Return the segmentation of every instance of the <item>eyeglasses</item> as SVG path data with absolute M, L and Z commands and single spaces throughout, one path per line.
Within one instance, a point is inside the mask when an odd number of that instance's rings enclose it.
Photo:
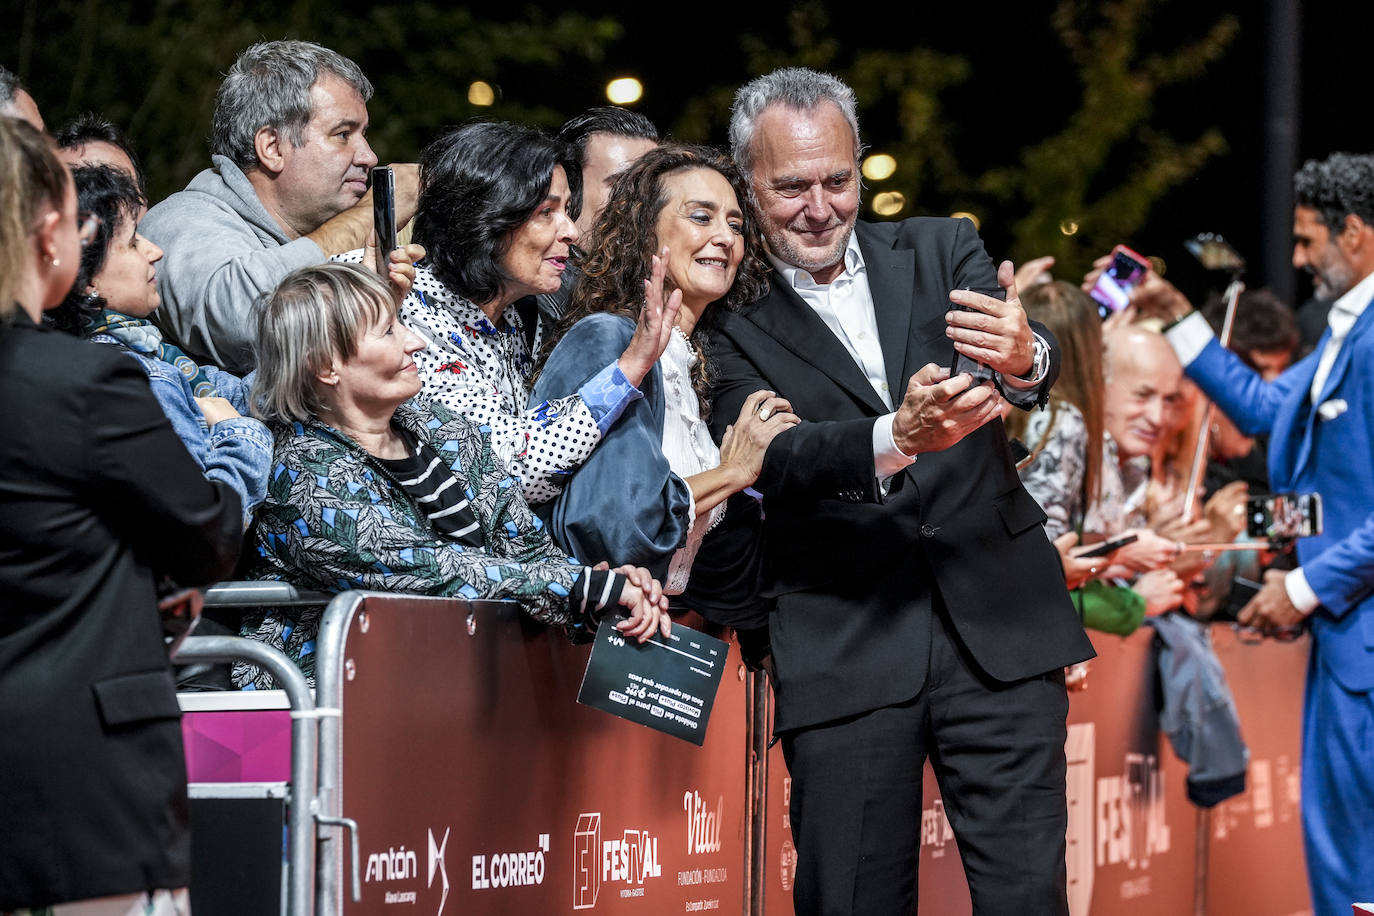
M 80 246 L 84 249 L 95 239 L 103 224 L 102 217 L 88 211 L 81 211 L 77 213 L 78 235 Z

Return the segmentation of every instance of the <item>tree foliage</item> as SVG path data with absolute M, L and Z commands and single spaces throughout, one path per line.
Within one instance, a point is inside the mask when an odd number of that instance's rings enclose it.
M 207 141 L 214 96 L 223 73 L 244 47 L 263 39 L 300 38 L 316 41 L 357 61 L 375 85 L 369 138 L 383 161 L 409 161 L 444 127 L 480 116 L 558 126 L 567 115 L 549 103 L 525 102 L 501 92 L 503 77 L 527 73 L 556 85 L 561 75 L 602 62 L 607 49 L 623 32 L 615 20 L 573 12 L 546 13 L 532 7 L 499 17 L 444 3 L 374 0 L 366 3 L 303 1 L 287 4 L 257 0 L 64 0 L 49 5 L 27 0 L 19 21 L 16 58 L 11 63 L 33 88 L 53 126 L 80 111 L 95 110 L 123 126 L 140 149 L 155 200 L 181 187 L 209 162 Z M 497 88 L 495 105 L 480 108 L 467 102 L 467 86 L 480 78 Z

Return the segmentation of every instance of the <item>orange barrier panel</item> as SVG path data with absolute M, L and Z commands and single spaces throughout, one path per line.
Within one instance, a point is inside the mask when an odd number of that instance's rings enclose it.
M 1211 816 L 1206 899 L 1208 916 L 1284 916 L 1310 913 L 1300 821 L 1300 724 L 1306 665 L 1310 647 L 1307 638 L 1291 645 L 1272 641 L 1245 644 L 1230 627 L 1213 627 L 1213 642 L 1232 687 L 1245 737 L 1251 753 L 1246 792 L 1216 806 Z
M 570 646 L 561 634 L 532 624 L 512 606 L 488 604 L 469 620 L 466 602 L 368 597 L 349 622 L 343 647 L 341 812 L 359 823 L 362 902 L 349 902 L 347 874 L 341 882 L 346 914 L 414 912 L 433 914 L 588 913 L 656 914 L 706 912 L 742 913 L 747 895 L 746 704 L 743 668 L 733 647 L 702 749 L 575 703 L 589 648 Z
M 1158 729 L 1150 630 L 1123 638 L 1093 632 L 1098 658 L 1091 662 L 1087 690 L 1072 694 L 1068 722 L 1068 866 L 1070 911 L 1073 916 L 1153 916 L 1194 912 L 1198 811 L 1186 800 L 1186 770 Z M 1220 916 L 1287 916 L 1307 909 L 1296 805 L 1298 729 L 1305 644 L 1239 645 L 1230 627 L 1214 627 L 1214 640 L 1237 697 L 1243 728 L 1252 748 L 1251 786 L 1245 795 L 1219 806 L 1211 829 L 1227 831 L 1210 846 L 1208 913 Z M 965 877 L 932 771 L 926 766 L 918 897 L 921 912 L 960 916 L 971 911 Z M 795 858 L 786 807 L 790 787 L 780 745 L 770 751 L 765 826 L 765 912 L 770 916 L 792 914 L 790 889 Z M 1255 816 L 1256 797 L 1267 800 L 1273 816 Z

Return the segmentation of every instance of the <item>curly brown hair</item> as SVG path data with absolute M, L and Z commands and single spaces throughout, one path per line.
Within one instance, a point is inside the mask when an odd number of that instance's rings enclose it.
M 693 387 L 706 414 L 711 365 L 704 335 L 718 306 L 733 311 L 766 295 L 768 266 L 762 257 L 761 232 L 749 205 L 750 191 L 733 160 L 711 147 L 668 143 L 648 152 L 619 175 L 605 207 L 594 224 L 578 266 L 581 274 L 571 297 L 569 309 L 544 343 L 538 366 L 540 370 L 554 346 L 578 320 L 603 311 L 637 320 L 643 305 L 644 281 L 650 277 L 651 257 L 658 252 L 657 220 L 667 201 L 664 179 L 671 174 L 692 169 L 711 169 L 722 175 L 734 191 L 743 215 L 744 255 L 730 290 L 705 313 L 694 328 L 690 341 L 700 355 L 693 371 Z M 665 292 L 672 290 L 671 278 L 665 280 Z

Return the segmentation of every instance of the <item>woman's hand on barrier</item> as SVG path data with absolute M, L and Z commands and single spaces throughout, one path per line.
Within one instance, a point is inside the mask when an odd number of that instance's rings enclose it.
M 640 311 L 633 337 L 618 361 L 621 370 L 631 384 L 638 388 L 667 347 L 682 300 L 681 290 L 675 290 L 664 300 L 664 285 L 669 249 L 665 246 L 659 255 L 652 256 L 650 278 L 644 281 L 644 304 Z
M 1146 600 L 1146 616 L 1155 616 L 1178 607 L 1183 602 L 1184 588 L 1183 581 L 1172 570 L 1159 569 L 1144 574 L 1136 582 L 1132 589 Z
M 232 403 L 221 397 L 196 397 L 195 400 L 205 418 L 208 425 L 213 427 L 217 423 L 223 420 L 237 418 L 241 416 Z
M 790 402 L 767 390 L 759 390 L 748 396 L 742 406 L 736 422 L 728 427 L 722 438 L 720 450 L 721 466 L 733 470 L 738 476 L 738 490 L 753 484 L 760 473 L 763 458 L 769 445 L 779 433 L 798 424 L 801 420 L 792 411 Z
M 666 637 L 671 633 L 671 621 L 668 609 L 668 596 L 663 592 L 661 584 L 644 568 L 626 565 L 613 570 L 627 579 L 618 603 L 629 611 L 630 618 L 615 625 L 623 635 L 634 638 L 641 643 L 647 641 L 657 629 Z
M 1164 567 L 1175 560 L 1181 551 L 1181 546 L 1176 540 L 1163 537 L 1147 527 L 1126 531 L 1121 534 L 1136 534 L 1138 539 L 1134 543 L 1124 546 L 1113 555 L 1112 561 L 1136 572 L 1147 572 Z

